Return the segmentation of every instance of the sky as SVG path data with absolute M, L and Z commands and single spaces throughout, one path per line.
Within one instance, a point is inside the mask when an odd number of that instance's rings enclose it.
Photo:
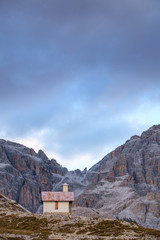
M 55 158 L 57 162 L 71 170 L 77 168 L 82 169 L 89 168 L 104 157 L 108 153 L 123 143 L 133 135 L 139 135 L 153 125 L 160 124 L 160 0 L 0 0 L 0 109 L 1 113 L 0 122 L 0 138 L 21 143 L 38 151 L 42 149 L 50 159 Z

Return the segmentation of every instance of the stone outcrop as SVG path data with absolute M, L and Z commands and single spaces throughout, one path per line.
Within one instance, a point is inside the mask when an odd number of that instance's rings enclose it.
M 68 170 L 59 165 L 54 158 L 50 161 L 41 149 L 38 154 L 32 149 L 30 149 L 22 145 L 11 142 L 10 141 L 0 140 L 0 192 L 11 199 L 15 200 L 23 206 L 30 211 L 35 212 L 38 208 L 41 203 L 41 191 L 51 191 L 55 182 L 59 182 L 61 180 L 61 176 L 65 175 Z
M 102 215 L 113 217 L 117 217 L 121 219 L 128 218 L 135 220 L 142 225 L 155 228 L 160 229 L 160 155 L 160 125 L 151 127 L 148 131 L 143 132 L 141 136 L 134 136 L 123 145 L 111 152 L 89 170 L 87 174 L 90 176 L 90 183 L 83 192 L 77 199 L 77 205 L 85 207 L 98 208 Z
M 36 212 L 42 204 L 41 197 L 41 191 L 50 191 L 54 190 L 58 191 L 62 191 L 62 184 L 65 182 L 69 183 L 71 188 L 70 191 L 74 191 L 78 193 L 77 189 L 81 189 L 82 191 L 88 182 L 82 182 L 86 174 L 86 170 L 82 171 L 78 170 L 72 171 L 69 172 L 67 168 L 63 167 L 54 159 L 49 160 L 48 158 L 42 150 L 39 150 L 37 154 L 33 149 L 28 148 L 20 144 L 15 143 L 10 141 L 0 140 L 0 193 L 11 199 L 15 200 L 28 210 L 32 212 Z

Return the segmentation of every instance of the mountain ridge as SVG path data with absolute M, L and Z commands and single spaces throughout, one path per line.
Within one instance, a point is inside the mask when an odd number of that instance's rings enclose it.
M 0 140 L 0 193 L 10 198 L 15 200 L 31 212 L 41 212 L 41 191 L 61 191 L 63 182 L 69 183 L 69 191 L 75 192 L 77 206 L 94 208 L 100 212 L 100 215 L 123 219 L 130 218 L 135 221 L 144 226 L 160 229 L 160 165 L 160 125 L 154 125 L 139 136 L 134 135 L 122 145 L 118 147 L 89 169 L 68 171 L 68 169 L 63 167 L 54 159 L 49 160 L 45 153 L 41 149 L 37 153 L 32 149 L 10 141 Z
M 15 143 L 10 141 L 2 140 L 1 138 L 0 143 L 0 192 L 11 199 L 15 200 L 27 209 L 32 212 L 36 212 L 41 204 L 41 191 L 51 191 L 54 189 L 58 191 L 62 189 L 62 184 L 70 178 L 71 178 L 73 183 L 70 187 L 71 190 L 78 188 L 84 187 L 84 183 L 81 184 L 81 179 L 83 182 L 83 177 L 87 171 L 74 170 L 69 172 L 67 168 L 63 167 L 54 159 L 49 160 L 45 153 L 40 149 L 37 154 L 32 148 L 28 148 L 21 144 Z M 71 175 L 75 175 L 79 178 L 73 182 L 73 176 Z
M 93 171 L 92 181 L 90 183 L 79 197 L 78 202 L 79 205 L 85 207 L 90 207 L 98 209 L 102 215 L 106 215 L 115 218 L 123 219 L 126 217 L 130 218 L 135 221 L 144 226 L 151 226 L 158 229 L 160 228 L 160 216 L 159 212 L 160 208 L 160 125 L 155 125 L 142 133 L 141 136 L 133 136 L 122 145 L 107 155 L 99 162 L 92 167 L 89 171 Z

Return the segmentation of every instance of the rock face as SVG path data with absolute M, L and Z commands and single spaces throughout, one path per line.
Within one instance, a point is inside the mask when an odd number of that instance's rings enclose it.
M 32 149 L 30 149 L 22 145 L 8 141 L 0 140 L 0 193 L 11 199 L 15 200 L 28 210 L 35 213 L 41 204 L 41 191 L 51 191 L 56 189 L 62 190 L 62 184 L 65 180 L 70 184 L 70 177 L 72 182 L 75 175 L 78 177 L 79 183 L 75 181 L 72 185 L 72 191 L 76 188 L 81 189 L 84 185 L 84 183 L 80 184 L 82 179 L 82 182 L 86 172 L 82 172 L 79 170 L 77 170 L 70 172 L 65 168 L 60 165 L 53 159 L 49 160 L 43 151 L 41 150 L 37 153 Z
M 15 200 L 30 211 L 35 211 L 38 207 L 40 203 L 41 199 L 41 190 L 52 190 L 52 182 L 51 178 L 53 173 L 47 169 L 45 165 L 45 161 L 47 165 L 47 160 L 42 160 L 34 151 L 33 149 L 30 149 L 18 144 L 7 141 L 1 140 L 0 143 L 0 192 L 6 196 L 10 198 Z M 48 164 L 52 164 L 49 161 L 48 159 Z
M 86 207 L 94 209 L 99 216 L 112 218 L 127 219 L 131 219 L 144 226 L 153 228 L 160 229 L 160 125 L 157 125 L 142 133 L 142 136 L 134 136 L 123 145 L 119 147 L 107 155 L 99 162 L 89 169 L 70 171 L 58 164 L 54 159 L 50 160 L 41 149 L 37 154 L 34 150 L 19 144 L 4 140 L 0 140 L 0 193 L 11 199 L 15 200 L 31 212 L 41 212 L 41 191 L 62 191 L 62 184 L 65 182 L 69 184 L 69 191 L 75 192 L 77 206 L 85 208 Z
M 77 202 L 78 206 L 89 207 L 99 209 L 102 215 L 109 217 L 117 217 L 121 219 L 130 218 L 135 220 L 142 225 L 155 228 L 160 229 L 160 125 L 151 127 L 148 131 L 143 132 L 141 136 L 134 136 L 123 145 L 119 147 L 114 151 L 110 153 L 88 171 L 87 175 L 90 176 L 91 182 L 85 189 L 82 194 L 78 197 Z

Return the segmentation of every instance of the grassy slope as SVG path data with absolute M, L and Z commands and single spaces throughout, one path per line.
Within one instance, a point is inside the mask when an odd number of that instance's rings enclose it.
M 2 197 L 0 197 L 0 239 L 7 239 L 12 240 L 19 239 L 40 239 L 47 240 L 52 234 L 52 239 L 56 240 L 71 239 L 95 239 L 96 235 L 98 240 L 107 239 L 149 239 L 153 240 L 156 239 L 160 239 L 160 231 L 146 228 L 139 226 L 134 223 L 127 223 L 121 222 L 117 220 L 107 220 L 95 218 L 88 218 L 76 217 L 65 215 L 41 215 L 35 215 L 27 212 L 15 203 L 9 201 Z
M 53 232 L 55 237 L 62 237 L 58 239 L 68 239 L 69 236 L 92 236 L 97 236 L 102 237 L 98 239 L 107 239 L 106 237 L 112 236 L 115 240 L 122 236 L 129 236 L 131 232 L 134 232 L 134 239 L 139 239 L 143 237 L 153 237 L 149 239 L 160 239 L 160 231 L 144 228 L 140 226 L 133 224 L 124 224 L 116 220 L 108 220 L 88 219 L 87 222 L 80 218 L 74 218 L 70 217 L 70 218 L 66 216 L 66 219 L 62 218 L 51 217 L 50 220 L 45 217 L 41 217 L 34 215 L 26 215 L 19 216 L 15 214 L 7 216 L 0 216 L 0 235 L 2 239 L 5 239 L 6 232 L 7 233 L 16 235 L 9 238 L 9 234 L 7 239 L 24 239 L 28 236 L 35 239 L 48 239 L 49 235 Z M 128 239 L 127 237 L 123 239 Z

